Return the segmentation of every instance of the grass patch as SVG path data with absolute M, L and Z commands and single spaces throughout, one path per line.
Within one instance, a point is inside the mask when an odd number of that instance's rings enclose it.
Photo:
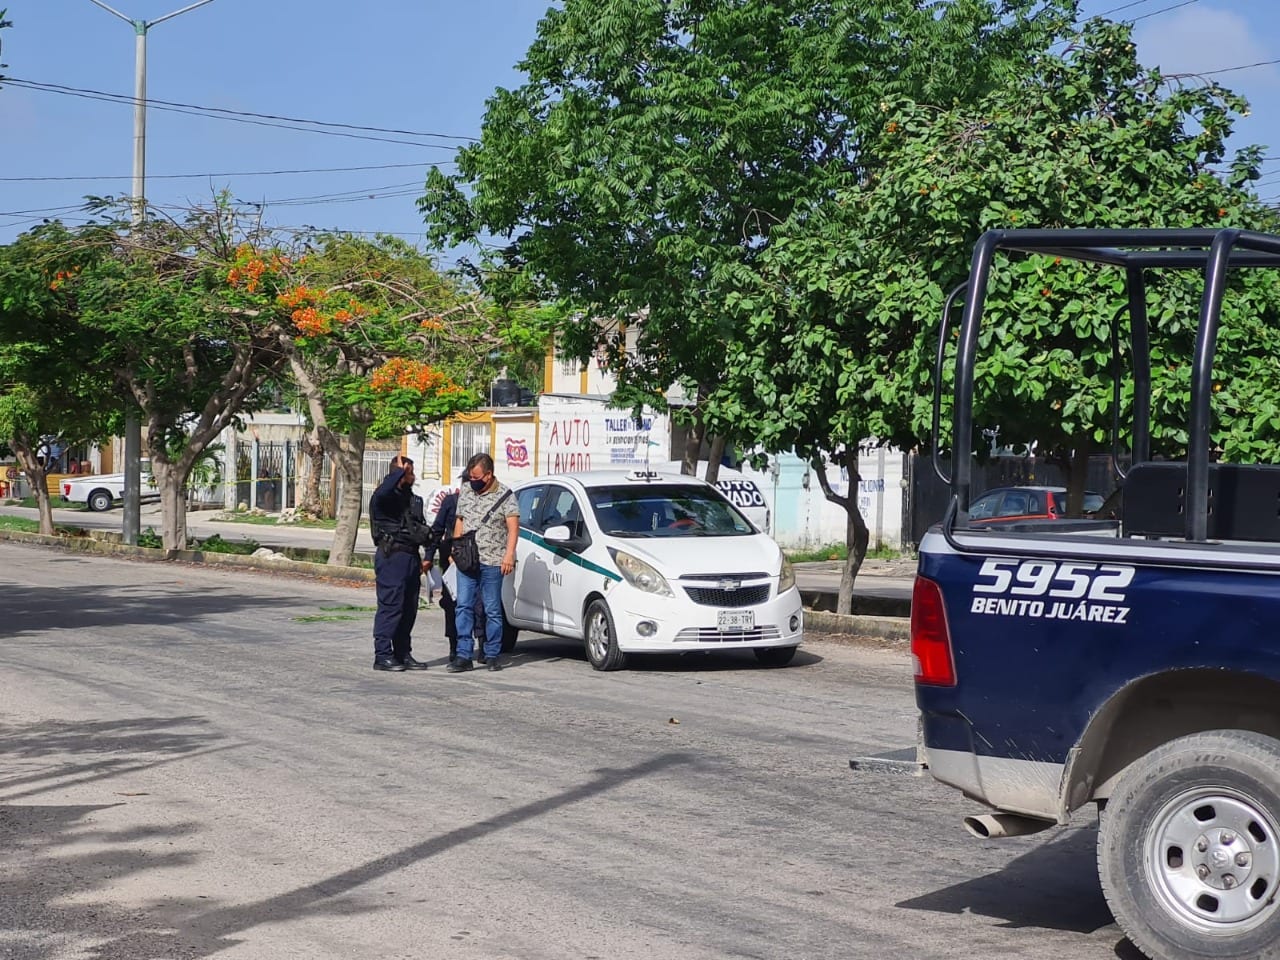
M 37 510 L 39 504 L 38 500 L 34 495 L 19 499 L 9 499 L 6 505 L 23 507 Z M 60 498 L 55 496 L 50 498 L 52 506 L 57 509 L 87 511 L 87 505 L 80 503 L 63 503 Z
M 305 623 L 353 621 L 361 619 L 353 616 L 326 614 L 318 614 L 316 615 L 304 615 L 291 618 L 296 622 Z
M 250 555 L 260 548 L 261 544 L 254 540 L 232 541 L 225 540 L 217 533 L 201 541 L 194 541 L 191 548 L 205 552 L 241 555 Z
M 363 606 L 346 604 L 348 605 L 326 606 L 319 607 L 321 610 L 330 612 L 337 611 L 364 612 L 376 612 L 377 606 Z
M 792 563 L 835 561 L 845 561 L 848 556 L 848 548 L 843 544 L 829 544 L 810 549 L 785 551 L 787 557 Z M 909 557 L 910 553 L 886 547 L 885 548 L 868 550 L 865 559 L 872 560 L 895 560 Z
M 8 516 L 0 516 L 0 529 L 22 532 L 36 533 L 39 529 L 39 525 L 38 521 L 20 517 Z
M 218 522 L 241 523 L 245 524 L 294 527 L 332 530 L 336 528 L 336 520 L 328 519 L 311 520 L 307 519 L 300 519 L 289 523 L 281 524 L 277 515 L 261 515 L 246 513 L 224 513 L 212 518 Z

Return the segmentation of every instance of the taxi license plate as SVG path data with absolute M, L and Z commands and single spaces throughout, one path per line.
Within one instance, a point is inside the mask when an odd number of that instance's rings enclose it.
M 741 611 L 723 611 L 718 611 L 718 629 L 722 631 L 737 630 L 748 630 L 754 628 L 754 611 L 749 610 Z

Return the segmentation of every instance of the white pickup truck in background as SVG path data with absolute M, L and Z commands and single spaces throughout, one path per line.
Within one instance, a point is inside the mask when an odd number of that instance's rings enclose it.
M 125 484 L 125 475 L 120 473 L 64 477 L 61 483 L 61 497 L 65 503 L 85 503 L 89 510 L 97 512 L 109 510 L 119 501 L 123 500 Z M 140 502 L 159 502 L 160 496 L 150 470 L 150 462 L 144 461 L 142 465 L 141 490 Z

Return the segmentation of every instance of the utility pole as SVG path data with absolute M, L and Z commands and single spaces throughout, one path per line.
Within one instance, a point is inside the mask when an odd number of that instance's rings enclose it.
M 132 188 L 132 224 L 136 230 L 145 218 L 146 85 L 146 47 L 148 31 L 156 25 L 207 4 L 213 0 L 201 0 L 150 21 L 130 18 L 100 0 L 89 1 L 131 25 L 135 32 L 135 85 Z M 123 504 L 123 542 L 136 546 L 140 531 L 141 455 L 141 431 L 140 412 L 131 403 L 126 412 L 125 431 L 125 482 Z

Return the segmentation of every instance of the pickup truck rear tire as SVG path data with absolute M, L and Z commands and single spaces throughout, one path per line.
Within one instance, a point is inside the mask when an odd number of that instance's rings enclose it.
M 1280 951 L 1280 740 L 1249 731 L 1220 730 L 1186 736 L 1165 744 L 1131 764 L 1122 775 L 1103 811 L 1098 840 L 1098 865 L 1103 891 L 1118 923 L 1138 949 L 1153 959 L 1273 957 Z
M 106 489 L 99 488 L 94 490 L 89 494 L 86 502 L 89 510 L 95 512 L 101 512 L 111 509 L 114 504 L 114 500 L 110 491 Z

